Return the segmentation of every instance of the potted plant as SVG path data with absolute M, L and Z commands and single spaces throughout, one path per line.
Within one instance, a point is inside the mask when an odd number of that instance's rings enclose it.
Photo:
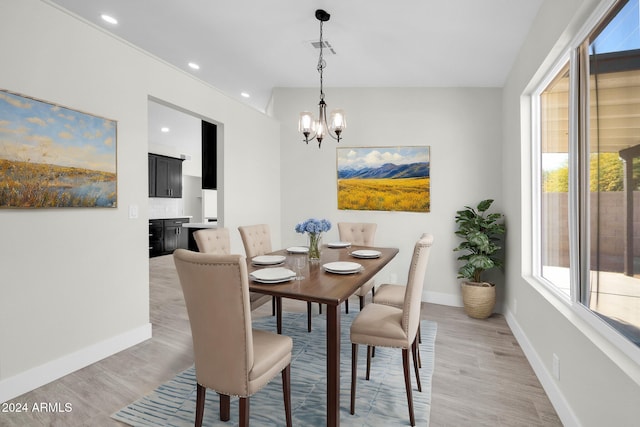
M 465 253 L 457 258 L 463 263 L 458 271 L 458 278 L 467 279 L 461 283 L 464 310 L 470 317 L 482 319 L 489 317 L 492 313 L 495 305 L 495 284 L 482 281 L 483 272 L 495 268 L 503 268 L 503 263 L 498 243 L 501 235 L 505 233 L 505 225 L 501 220 L 504 216 L 500 213 L 491 213 L 487 212 L 494 200 L 488 199 L 480 202 L 475 209 L 467 206 L 462 210 L 457 211 L 455 219 L 457 226 L 455 234 L 464 240 L 453 250 Z

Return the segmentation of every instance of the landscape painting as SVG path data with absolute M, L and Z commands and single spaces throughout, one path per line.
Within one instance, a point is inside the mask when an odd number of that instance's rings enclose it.
M 338 209 L 347 210 L 363 210 L 423 212 L 430 212 L 430 146 L 400 146 L 398 147 L 353 147 L 337 148 Z
M 117 200 L 116 191 L 116 122 L 0 89 L 0 208 L 108 207 L 116 207 Z

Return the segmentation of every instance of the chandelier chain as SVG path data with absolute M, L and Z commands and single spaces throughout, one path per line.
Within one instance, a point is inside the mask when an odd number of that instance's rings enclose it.
M 317 69 L 320 75 L 320 95 L 321 99 L 324 99 L 323 84 L 323 69 L 325 68 L 326 64 L 323 57 L 323 49 L 324 45 L 323 36 L 323 21 L 320 21 L 320 51 L 318 64 Z

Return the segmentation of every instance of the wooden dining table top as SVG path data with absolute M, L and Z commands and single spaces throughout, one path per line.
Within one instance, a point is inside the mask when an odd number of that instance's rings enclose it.
M 303 271 L 304 279 L 300 280 L 295 279 L 283 283 L 273 284 L 267 284 L 259 283 L 250 279 L 249 284 L 250 291 L 288 298 L 337 306 L 347 299 L 361 286 L 371 279 L 399 253 L 397 248 L 370 247 L 353 245 L 345 248 L 331 248 L 325 245 L 321 249 L 321 257 L 319 261 L 306 261 Z M 325 271 L 322 266 L 328 262 L 355 262 L 361 264 L 363 269 L 357 273 L 345 274 L 338 274 Z M 294 259 L 298 257 L 309 257 L 305 254 L 293 254 L 284 249 L 269 253 L 269 255 L 283 255 L 287 257 L 283 266 L 295 271 L 294 264 Z M 351 255 L 354 250 L 379 250 L 381 255 L 377 258 L 357 258 Z M 249 273 L 259 269 L 269 267 L 253 265 L 249 258 L 247 264 Z

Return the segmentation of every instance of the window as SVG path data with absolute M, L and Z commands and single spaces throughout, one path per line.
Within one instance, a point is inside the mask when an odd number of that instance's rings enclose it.
M 554 289 L 592 312 L 634 344 L 640 347 L 640 27 L 639 0 L 619 1 L 582 44 L 576 47 L 571 60 L 542 88 L 538 97 L 539 135 L 539 181 L 541 186 L 537 202 L 539 222 L 537 275 Z
M 541 276 L 554 286 L 566 296 L 570 297 L 570 262 L 569 239 L 569 161 L 569 64 L 567 63 L 540 95 L 540 140 L 541 154 L 540 158 L 541 190 L 540 210 L 541 224 Z

